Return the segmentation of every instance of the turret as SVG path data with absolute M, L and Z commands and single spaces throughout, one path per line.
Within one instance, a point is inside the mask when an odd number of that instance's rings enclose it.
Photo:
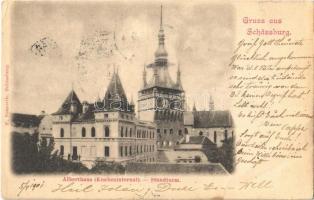
M 147 79 L 146 78 L 147 74 L 146 71 L 146 67 L 144 63 L 143 76 L 143 87 L 146 87 L 147 83 Z
M 209 105 L 209 109 L 210 111 L 214 110 L 214 102 L 212 96 L 210 95 Z

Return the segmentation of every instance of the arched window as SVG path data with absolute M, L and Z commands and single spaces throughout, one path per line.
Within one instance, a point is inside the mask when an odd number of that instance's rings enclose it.
M 64 137 L 64 129 L 62 127 L 60 130 L 60 137 Z
M 214 132 L 214 142 L 216 145 L 217 141 L 217 134 L 215 130 Z
M 132 137 L 132 128 L 130 128 L 130 137 Z
M 95 128 L 93 126 L 91 129 L 91 137 L 95 137 L 96 133 Z
M 123 128 L 122 126 L 121 128 L 121 133 L 120 131 L 121 137 L 124 137 Z
M 82 129 L 82 133 L 81 131 L 82 134 L 82 137 L 86 137 L 86 130 L 84 126 Z
M 186 127 L 184 130 L 186 135 L 187 133 L 188 135 L 188 129 Z
M 170 134 L 173 134 L 173 129 L 170 129 Z
M 63 157 L 64 153 L 64 146 L 62 144 L 60 147 L 60 155 L 62 155 Z
M 123 146 L 120 146 L 120 156 L 123 157 Z
M 110 130 L 108 126 L 105 126 L 105 137 L 109 137 L 110 135 Z
M 125 133 L 125 137 L 128 137 L 128 128 L 126 126 Z
M 224 132 L 224 137 L 226 141 L 228 137 L 228 133 L 227 128 Z
M 179 130 L 178 133 L 179 136 L 182 136 L 182 130 Z
M 129 147 L 125 146 L 125 154 L 123 155 L 128 156 L 128 148 Z

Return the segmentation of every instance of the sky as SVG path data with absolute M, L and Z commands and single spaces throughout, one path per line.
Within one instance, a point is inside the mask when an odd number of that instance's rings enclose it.
M 74 89 L 81 101 L 85 100 L 91 102 L 95 101 L 98 97 L 103 98 L 114 68 L 118 70 L 127 97 L 137 101 L 138 92 L 142 85 L 142 72 L 144 66 L 153 62 L 158 43 L 157 35 L 159 30 L 160 18 L 160 2 L 97 2 L 81 3 L 77 2 L 16 2 L 12 8 L 11 17 L 11 46 L 10 50 L 11 60 L 12 101 L 11 112 L 38 114 L 43 110 L 47 113 L 53 113 L 60 107 L 72 88 Z M 194 101 L 199 110 L 208 109 L 208 98 L 211 93 L 215 104 L 215 108 L 219 110 L 229 109 L 228 84 L 228 66 L 234 41 L 234 12 L 231 5 L 219 4 L 179 4 L 163 3 L 163 20 L 166 39 L 165 44 L 170 64 L 169 69 L 171 77 L 175 81 L 178 64 L 180 64 L 182 84 L 186 94 L 188 106 L 192 108 Z M 152 73 L 151 69 L 147 69 L 149 80 Z

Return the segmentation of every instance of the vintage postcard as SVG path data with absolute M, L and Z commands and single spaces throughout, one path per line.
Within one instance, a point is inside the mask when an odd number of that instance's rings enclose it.
M 313 191 L 313 5 L 312 1 L 148 1 L 105 1 L 61 1 L 41 0 L 37 1 L 3 1 L 2 6 L 2 116 L 2 196 L 6 199 L 312 199 Z

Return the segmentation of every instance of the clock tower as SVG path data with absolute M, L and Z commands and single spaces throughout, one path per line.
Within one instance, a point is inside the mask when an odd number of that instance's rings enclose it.
M 173 148 L 177 143 L 181 139 L 184 127 L 183 122 L 183 116 L 185 100 L 185 94 L 182 86 L 180 66 L 178 64 L 177 76 L 176 81 L 173 81 L 170 76 L 168 69 L 169 65 L 168 60 L 168 54 L 165 48 L 165 36 L 163 26 L 162 6 L 161 5 L 160 24 L 160 29 L 158 35 L 158 47 L 155 53 L 155 60 L 153 63 L 144 66 L 143 75 L 143 84 L 141 89 L 138 94 L 138 115 L 141 120 L 151 121 L 157 123 L 158 148 Z M 146 69 L 152 70 L 152 77 L 150 81 L 145 80 L 147 74 Z

